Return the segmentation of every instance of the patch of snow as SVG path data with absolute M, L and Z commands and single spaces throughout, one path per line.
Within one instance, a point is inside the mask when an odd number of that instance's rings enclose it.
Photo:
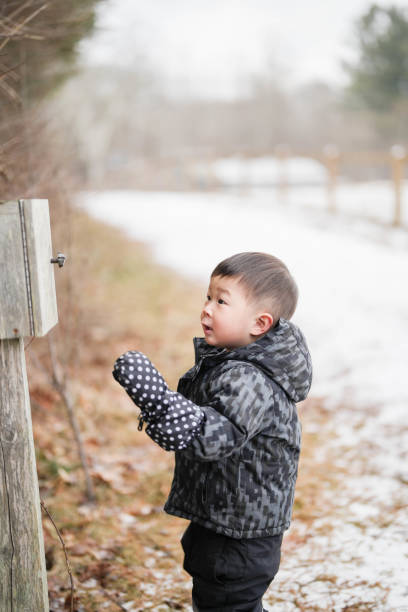
M 130 601 L 130 602 L 121 603 L 122 608 L 130 612 L 136 611 L 136 607 L 134 603 L 135 602 Z
M 98 583 L 96 579 L 92 578 L 89 578 L 89 579 L 83 582 L 81 582 L 81 587 L 86 588 L 94 589 L 94 588 L 98 587 Z
M 134 524 L 137 520 L 135 517 L 129 514 L 123 512 L 119 514 L 119 520 L 123 526 L 129 526 Z

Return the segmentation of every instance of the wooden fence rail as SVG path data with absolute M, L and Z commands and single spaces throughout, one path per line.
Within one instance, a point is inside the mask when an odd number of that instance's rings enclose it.
M 311 158 L 323 164 L 327 170 L 327 199 L 329 211 L 335 212 L 337 207 L 336 202 L 336 192 L 341 165 L 380 166 L 388 166 L 390 170 L 390 176 L 394 191 L 394 212 L 392 224 L 399 227 L 402 223 L 402 195 L 405 166 L 408 162 L 408 153 L 405 147 L 401 145 L 393 145 L 389 151 L 340 151 L 336 145 L 329 144 L 324 147 L 322 151 L 316 151 L 292 150 L 288 147 L 281 145 L 275 149 L 275 156 L 284 162 L 295 157 Z
M 248 160 L 265 157 L 274 157 L 281 162 L 282 171 L 278 186 L 282 193 L 287 193 L 289 186 L 286 176 L 285 165 L 292 158 L 303 158 L 312 159 L 322 164 L 327 169 L 327 205 L 329 211 L 335 212 L 337 208 L 337 197 L 338 180 L 342 166 L 388 167 L 390 171 L 390 179 L 393 185 L 394 197 L 394 210 L 392 224 L 399 227 L 402 223 L 403 186 L 405 167 L 408 163 L 408 153 L 405 147 L 397 144 L 391 147 L 389 151 L 342 151 L 334 144 L 328 144 L 320 150 L 293 149 L 289 145 L 281 144 L 271 150 L 270 148 L 260 149 L 243 148 L 231 150 L 212 150 L 192 151 L 191 156 L 199 163 L 207 164 L 207 177 L 206 184 L 210 186 L 216 184 L 213 165 L 217 160 L 232 157 Z M 245 172 L 240 184 L 244 185 L 249 181 Z M 188 154 L 184 159 L 189 158 Z

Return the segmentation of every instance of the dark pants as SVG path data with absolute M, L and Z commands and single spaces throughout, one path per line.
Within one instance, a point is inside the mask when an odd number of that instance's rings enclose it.
M 193 582 L 192 598 L 194 610 L 198 612 L 262 612 L 262 597 L 278 571 L 280 560 L 280 551 L 283 535 L 278 535 L 247 539 L 235 539 L 217 533 L 191 522 L 182 537 L 181 542 L 185 555 L 183 568 L 192 576 Z

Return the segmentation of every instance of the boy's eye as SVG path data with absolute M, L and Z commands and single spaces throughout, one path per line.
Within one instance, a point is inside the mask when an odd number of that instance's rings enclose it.
M 207 301 L 210 301 L 211 299 L 209 295 L 207 295 L 206 298 Z
M 223 299 L 219 298 L 218 301 L 219 304 L 224 304 L 226 303 Z

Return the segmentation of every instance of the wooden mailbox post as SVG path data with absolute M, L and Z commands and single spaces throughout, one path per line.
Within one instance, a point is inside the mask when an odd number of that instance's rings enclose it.
M 58 321 L 53 265 L 49 213 L 47 200 L 34 199 L 0 202 L 0 467 L 0 612 L 49 612 L 47 582 L 38 485 L 23 341 L 23 336 L 44 336 Z

